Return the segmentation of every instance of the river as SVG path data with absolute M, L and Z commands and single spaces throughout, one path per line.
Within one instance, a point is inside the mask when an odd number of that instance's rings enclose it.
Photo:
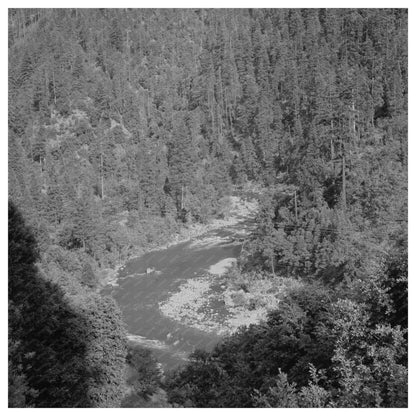
M 165 370 L 171 369 L 186 362 L 188 356 L 195 348 L 211 350 L 221 338 L 216 332 L 209 332 L 196 329 L 163 315 L 160 309 L 160 304 L 165 301 L 185 283 L 204 274 L 214 265 L 226 259 L 236 259 L 241 251 L 242 236 L 247 235 L 247 231 L 252 225 L 252 212 L 241 214 L 227 225 L 210 231 L 189 241 L 177 244 L 164 249 L 147 253 L 138 258 L 128 261 L 118 274 L 117 286 L 104 288 L 104 294 L 110 294 L 115 299 L 121 310 L 129 335 L 129 341 L 151 349 L 155 357 Z M 148 274 L 145 272 L 149 267 L 156 270 Z

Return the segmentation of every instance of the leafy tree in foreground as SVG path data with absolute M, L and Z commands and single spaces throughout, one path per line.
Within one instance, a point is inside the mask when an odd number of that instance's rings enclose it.
M 241 329 L 218 345 L 212 353 L 198 352 L 193 354 L 191 364 L 170 376 L 167 385 L 170 402 L 184 406 L 207 407 L 251 407 L 255 406 L 282 407 L 407 407 L 407 369 L 406 365 L 407 349 L 403 331 L 398 327 L 392 327 L 387 324 L 375 324 L 370 321 L 370 316 L 360 304 L 348 299 L 337 299 L 338 295 L 323 287 L 307 286 L 293 291 L 282 301 L 278 310 L 271 312 L 266 322 Z

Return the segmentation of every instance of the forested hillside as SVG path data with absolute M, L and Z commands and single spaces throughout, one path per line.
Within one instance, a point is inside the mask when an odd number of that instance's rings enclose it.
M 113 302 L 96 293 L 100 269 L 119 265 L 138 249 L 166 239 L 184 224 L 208 221 L 223 214 L 224 198 L 250 181 L 264 188 L 254 232 L 240 260 L 238 274 L 291 276 L 300 279 L 308 288 L 290 294 L 262 326 L 252 326 L 220 344 L 212 354 L 197 353 L 189 367 L 169 377 L 166 386 L 172 404 L 184 406 L 303 406 L 402 407 L 407 405 L 407 9 L 237 9 L 233 10 L 149 9 L 9 9 L 9 328 L 9 377 L 12 387 L 11 406 L 118 406 L 121 399 L 125 344 L 120 314 Z M 47 353 L 51 360 L 44 372 L 39 360 L 52 336 L 64 341 Z M 79 370 L 85 385 L 73 386 Z

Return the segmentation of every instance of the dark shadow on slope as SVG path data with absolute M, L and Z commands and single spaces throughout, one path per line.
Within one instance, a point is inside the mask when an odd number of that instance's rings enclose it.
M 35 264 L 39 256 L 36 241 L 30 228 L 26 225 L 22 215 L 13 203 L 9 201 L 8 235 L 9 239 L 8 244 L 9 346 L 11 341 L 14 347 L 9 354 L 9 368 L 18 368 L 23 377 L 27 386 L 21 400 L 17 401 L 10 397 L 10 372 L 9 376 L 9 407 L 89 407 L 93 405 L 88 395 L 90 382 L 102 377 L 101 371 L 88 365 L 86 361 L 88 324 L 85 318 L 75 311 L 65 298 L 64 294 L 60 287 L 42 277 Z M 24 394 L 32 389 L 36 390 L 35 394 Z

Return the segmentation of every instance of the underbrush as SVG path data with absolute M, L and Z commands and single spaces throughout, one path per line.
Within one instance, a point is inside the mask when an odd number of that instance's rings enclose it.
M 125 408 L 150 407 L 170 407 L 167 401 L 166 394 L 162 388 L 162 383 L 163 373 L 158 363 L 152 354 L 150 350 L 136 345 L 130 345 L 126 359 L 128 366 L 126 377 L 128 389 L 127 393 L 123 399 L 121 407 Z

